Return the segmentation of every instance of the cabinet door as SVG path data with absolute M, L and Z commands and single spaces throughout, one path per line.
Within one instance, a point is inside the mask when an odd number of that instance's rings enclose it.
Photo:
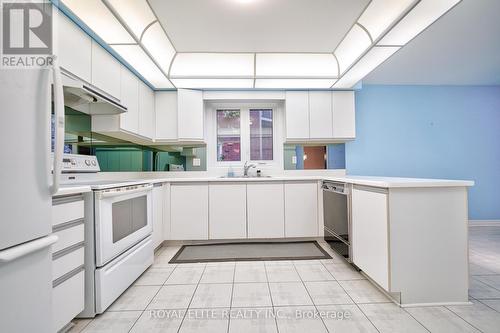
M 183 140 L 187 141 L 192 140 L 203 140 L 204 136 L 204 123 L 203 100 L 202 91 L 196 90 L 178 89 L 178 132 L 179 140 Z
M 306 91 L 286 91 L 285 109 L 286 129 L 286 139 L 309 139 L 309 93 Z
M 164 239 L 163 236 L 163 223 L 164 189 L 162 184 L 155 184 L 153 188 L 152 194 L 153 218 L 153 247 L 156 248 L 161 245 Z
M 121 129 L 137 134 L 139 133 L 139 81 L 136 76 L 129 71 L 125 66 L 121 66 L 121 85 L 122 97 L 121 101 L 127 108 L 127 112 L 120 114 L 120 125 Z
M 91 38 L 62 13 L 58 12 L 58 25 L 57 33 L 58 51 L 57 53 L 59 66 L 78 77 L 88 82 L 91 82 L 91 64 L 92 42 Z
M 154 118 L 154 92 L 146 85 L 142 81 L 139 84 L 139 134 L 143 136 L 151 139 L 155 137 Z
M 284 184 L 285 194 L 285 237 L 318 237 L 318 186 L 317 182 L 287 182 Z
M 162 92 L 155 92 L 155 114 L 156 140 L 176 140 L 178 136 L 177 134 L 178 130 L 177 128 L 178 124 L 177 115 L 177 92 L 173 91 L 166 91 Z
M 332 138 L 333 133 L 332 130 L 332 101 L 331 92 L 319 91 L 310 91 L 309 94 L 309 102 L 310 124 L 310 138 L 323 139 Z
M 352 192 L 352 248 L 353 262 L 384 289 L 388 290 L 389 268 L 388 239 L 388 194 L 380 192 L 378 189 L 370 190 L 354 188 Z
M 355 100 L 353 91 L 340 91 L 332 93 L 333 117 L 333 137 L 337 139 L 350 138 L 355 138 Z
M 92 84 L 103 91 L 119 100 L 121 99 L 120 79 L 121 69 L 121 64 L 110 54 L 98 44 L 92 40 Z
M 221 184 L 209 184 L 209 221 L 210 239 L 223 239 L 246 238 L 246 184 L 242 183 L 225 183 Z
M 247 194 L 248 238 L 280 238 L 284 237 L 284 203 L 283 184 L 278 182 L 266 183 L 247 183 Z
M 175 240 L 201 240 L 208 239 L 208 184 L 194 184 L 175 184 L 171 185 L 171 238 Z
M 166 183 L 163 185 L 164 189 L 163 212 L 163 239 L 166 240 L 170 240 L 171 238 L 171 199 L 170 201 L 171 195 L 171 185 L 170 183 Z

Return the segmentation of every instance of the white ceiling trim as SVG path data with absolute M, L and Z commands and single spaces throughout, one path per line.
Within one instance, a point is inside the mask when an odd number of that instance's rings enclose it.
M 137 71 L 156 88 L 281 88 L 288 88 L 351 89 L 369 73 L 456 5 L 462 0 L 371 0 L 332 53 L 318 52 L 258 52 L 254 53 L 240 52 L 177 52 L 164 28 L 153 11 L 148 0 L 86 0 L 85 6 L 79 0 L 63 0 L 66 6 L 71 10 Z M 106 31 L 108 22 L 117 37 Z M 98 8 L 98 12 L 93 12 L 92 8 Z

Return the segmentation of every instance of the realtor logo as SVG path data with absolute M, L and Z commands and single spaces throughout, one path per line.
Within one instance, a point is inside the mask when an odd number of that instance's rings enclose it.
M 52 53 L 53 49 L 52 30 L 52 6 L 50 2 L 46 1 L 2 1 L 2 35 L 2 62 L 1 60 L 2 67 L 12 67 L 16 68 L 25 67 L 44 67 L 52 64 Z

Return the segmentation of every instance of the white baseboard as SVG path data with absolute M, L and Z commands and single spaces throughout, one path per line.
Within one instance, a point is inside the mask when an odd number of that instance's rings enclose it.
M 469 220 L 469 227 L 476 227 L 493 226 L 500 226 L 500 220 Z

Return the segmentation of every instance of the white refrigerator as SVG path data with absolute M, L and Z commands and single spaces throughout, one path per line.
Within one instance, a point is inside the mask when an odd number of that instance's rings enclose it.
M 0 140 L 2 156 L 0 160 L 0 314 L 0 332 L 38 332 L 43 333 L 52 331 L 52 263 L 51 246 L 58 238 L 51 234 L 52 229 L 51 216 L 51 200 L 53 191 L 57 190 L 60 167 L 57 156 L 61 156 L 64 136 L 64 110 L 59 72 L 53 69 L 0 69 Z M 54 108 L 56 115 L 56 125 L 55 166 L 51 165 L 51 115 L 52 94 L 54 101 Z M 55 82 L 53 94 L 51 91 L 51 82 Z

